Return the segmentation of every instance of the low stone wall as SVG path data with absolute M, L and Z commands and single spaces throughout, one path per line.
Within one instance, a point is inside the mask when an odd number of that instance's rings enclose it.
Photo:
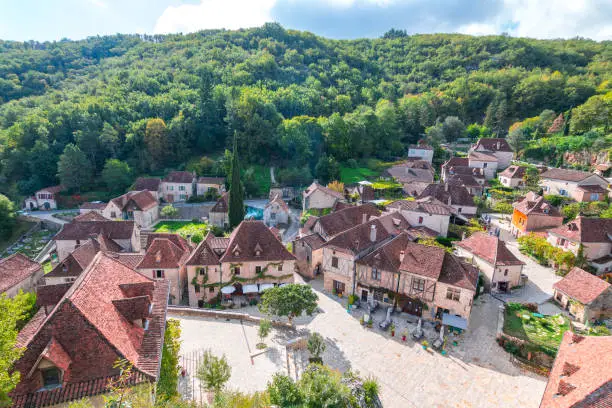
M 250 322 L 258 324 L 263 318 L 257 316 L 253 316 L 246 313 L 241 313 L 228 311 L 209 309 L 194 308 L 190 307 L 176 306 L 168 306 L 168 311 L 169 315 L 187 316 L 208 318 L 221 319 L 230 319 Z M 275 320 L 271 320 L 271 324 L 275 327 L 282 328 L 293 328 L 292 324 Z

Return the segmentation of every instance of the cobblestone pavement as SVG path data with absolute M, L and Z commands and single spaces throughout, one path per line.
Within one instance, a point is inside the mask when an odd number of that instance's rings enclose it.
M 472 311 L 469 330 L 458 337 L 448 337 L 448 356 L 443 356 L 430 350 L 423 350 L 421 345 L 410 340 L 402 342 L 399 336 L 393 338 L 376 327 L 368 329 L 361 326 L 357 317 L 347 313 L 345 300 L 323 293 L 321 280 L 312 283 L 319 296 L 320 312 L 313 317 L 302 317 L 296 320 L 297 331 L 275 331 L 266 342 L 272 347 L 269 353 L 255 358 L 251 366 L 249 347 L 253 350 L 257 341 L 256 326 L 230 321 L 181 317 L 183 352 L 211 348 L 215 354 L 226 354 L 232 367 L 231 387 L 246 391 L 263 390 L 274 372 L 286 370 L 284 346 L 286 339 L 314 331 L 321 333 L 328 344 L 322 360 L 327 364 L 342 371 L 349 369 L 358 370 L 364 377 L 375 376 L 381 385 L 381 398 L 386 408 L 473 407 L 500 407 L 533 408 L 538 407 L 547 379 L 518 368 L 511 363 L 508 355 L 495 342 L 498 308 L 501 302 L 487 295 L 476 301 Z M 454 339 L 458 345 L 451 345 Z

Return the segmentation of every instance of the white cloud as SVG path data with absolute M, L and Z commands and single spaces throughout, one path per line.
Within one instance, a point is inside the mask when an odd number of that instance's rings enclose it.
M 108 8 L 108 4 L 103 0 L 88 0 L 89 3 L 97 7 L 102 8 Z
M 200 4 L 189 4 L 168 7 L 158 19 L 154 29 L 155 33 L 192 32 L 202 29 L 215 29 L 220 28 L 235 29 L 259 26 L 272 20 L 270 12 L 277 0 L 202 0 Z
M 491 35 L 498 34 L 499 30 L 494 24 L 476 23 L 472 23 L 466 25 L 460 26 L 457 31 L 458 32 L 463 34 L 474 35 Z

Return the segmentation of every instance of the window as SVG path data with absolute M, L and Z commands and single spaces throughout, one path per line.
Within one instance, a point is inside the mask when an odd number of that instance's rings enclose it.
M 420 216 L 418 218 L 418 223 L 421 224 L 423 223 L 423 218 L 424 217 Z
M 162 279 L 166 276 L 163 275 L 165 275 L 163 270 L 155 270 L 154 273 L 155 278 Z
M 414 278 L 412 282 L 412 286 L 413 290 L 417 291 L 422 292 L 424 291 L 425 283 L 425 279 Z
M 338 268 L 338 258 L 336 257 L 332 257 L 332 259 L 331 263 L 333 268 Z
M 111 213 L 111 218 L 116 218 L 117 216 L 116 217 L 116 213 L 117 212 L 113 211 Z
M 76 240 L 76 246 L 80 246 L 80 240 Z
M 279 264 L 278 267 L 278 271 L 282 271 L 283 269 L 283 264 Z
M 61 385 L 61 374 L 59 369 L 55 367 L 49 368 L 41 370 L 42 377 L 43 379 L 43 383 L 44 387 L 52 387 Z
M 487 168 L 487 164 L 489 163 L 483 163 L 483 168 Z
M 378 289 L 374 289 L 373 294 L 374 301 L 375 300 L 381 302 L 383 301 L 384 294 L 383 290 Z
M 277 219 L 276 218 L 276 214 L 277 213 L 274 212 L 270 213 L 270 218 L 273 220 Z
M 458 209 L 458 213 L 461 213 L 462 212 L 462 208 L 460 206 Z
M 590 197 L 591 201 L 598 201 L 599 199 L 599 194 L 597 193 L 592 193 Z
M 255 270 L 256 272 L 256 274 L 261 274 L 262 270 L 261 266 L 256 266 Z
M 236 275 L 240 275 L 241 269 L 240 267 L 234 267 L 234 274 Z
M 213 286 L 211 286 L 210 288 L 209 286 L 209 291 L 210 293 L 214 293 L 214 289 L 215 290 Z
M 508 276 L 508 269 L 505 269 L 504 274 L 504 276 Z
M 560 189 L 559 192 L 560 195 L 565 196 L 567 195 L 567 191 L 564 189 Z
M 207 269 L 209 268 L 205 267 L 204 268 L 200 268 L 199 270 L 199 274 L 200 276 L 204 276 L 206 275 L 208 270 Z
M 198 285 L 197 284 L 194 288 L 196 294 L 199 294 L 200 292 L 200 286 Z
M 166 188 L 170 191 L 173 191 L 174 190 L 174 186 L 169 186 Z
M 180 199 L 182 200 L 186 200 L 187 198 L 188 197 L 184 194 L 180 194 Z
M 448 288 L 447 291 L 446 298 L 450 300 L 457 301 L 459 301 L 460 297 L 460 290 L 458 289 L 452 288 Z
M 134 212 L 133 211 L 129 211 L 128 210 L 127 215 L 129 219 L 133 219 L 134 215 Z
M 379 280 L 381 279 L 381 275 L 380 271 L 377 270 L 377 268 L 372 268 L 372 272 L 371 275 L 373 280 Z
M 180 187 L 179 185 L 179 191 L 185 191 L 185 189 L 186 191 L 185 186 L 181 185 Z

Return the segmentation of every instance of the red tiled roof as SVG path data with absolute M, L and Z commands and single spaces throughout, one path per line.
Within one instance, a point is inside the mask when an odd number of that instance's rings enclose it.
M 448 160 L 441 166 L 446 167 L 457 166 L 460 167 L 469 167 L 469 159 L 466 157 L 459 157 L 455 156 L 453 157 L 452 157 Z
M 475 168 L 471 167 L 467 166 L 448 166 L 448 175 L 452 176 L 453 175 L 460 175 L 473 176 L 474 178 L 483 179 L 485 178 L 483 168 Z
M 475 206 L 473 198 L 465 186 L 457 183 L 441 183 L 439 184 L 430 184 L 421 194 L 419 198 L 431 197 L 435 198 L 443 203 L 451 205 L 468 206 Z M 448 202 L 450 197 L 450 203 Z
M 77 215 L 73 220 L 73 222 L 75 221 L 79 222 L 90 221 L 110 221 L 102 215 L 95 211 L 90 211 L 85 213 Z
M 409 145 L 409 148 L 412 149 L 432 150 L 434 148 L 424 143 L 422 144 L 413 144 Z
M 122 211 L 132 211 L 136 210 L 145 211 L 158 205 L 158 201 L 149 190 L 144 190 L 142 191 L 131 191 L 125 194 L 115 198 L 110 201 L 114 204 Z
M 576 300 L 585 305 L 588 305 L 600 296 L 610 290 L 611 285 L 602 279 L 583 270 L 577 267 L 573 267 L 570 271 L 564 278 L 554 284 L 552 287 L 562 292 L 571 298 Z
M 46 306 L 53 306 L 57 304 L 63 297 L 68 290 L 69 290 L 73 283 L 72 282 L 66 283 L 50 285 L 37 286 L 36 301 L 37 306 L 41 307 Z
M 600 185 L 580 185 L 576 188 L 578 189 L 589 193 L 608 193 L 608 190 Z
M 295 258 L 266 226 L 263 222 L 259 221 L 245 220 L 232 232 L 226 252 L 220 259 L 222 263 L 229 262 L 270 261 L 294 260 Z
M 204 240 L 200 242 L 189 258 L 186 263 L 186 265 L 193 265 L 197 266 L 202 265 L 202 266 L 209 265 L 220 265 L 220 260 L 218 254 L 214 251 L 210 244 L 213 237 L 211 233 L 209 232 Z
M 550 179 L 561 180 L 565 181 L 578 182 L 592 176 L 597 176 L 593 173 L 583 171 L 566 169 L 556 168 L 550 168 L 541 174 L 539 178 L 546 179 Z
M 52 194 L 56 194 L 64 190 L 66 188 L 62 185 L 55 185 L 57 186 L 52 186 L 40 189 L 35 193 L 43 192 L 47 192 Z
M 53 270 L 44 276 L 46 277 L 72 277 L 79 276 L 84 269 L 88 266 L 100 250 L 100 244 L 94 238 L 90 238 L 87 242 L 78 247 L 61 262 L 52 269 Z
M 287 212 L 289 212 L 289 208 L 287 204 L 285 202 L 280 196 L 281 195 L 276 194 L 265 206 L 265 208 L 267 208 L 273 203 L 275 203 L 279 205 L 281 209 L 282 209 Z
M 539 408 L 607 408 L 612 407 L 612 373 L 611 369 L 612 357 L 612 336 L 593 336 L 583 337 L 568 331 L 563 334 L 563 337 Z
M 313 193 L 318 190 L 323 192 L 328 195 L 335 197 L 340 200 L 344 199 L 344 195 L 341 193 L 330 189 L 315 182 L 313 182 L 303 193 L 304 197 L 308 197 L 309 196 Z
M 393 209 L 404 210 L 414 212 L 418 212 L 426 214 L 446 215 L 450 215 L 452 212 L 448 206 L 438 201 L 437 200 L 433 202 L 417 200 L 413 201 L 401 200 L 397 200 L 387 205 L 387 208 Z
M 476 179 L 473 175 L 469 174 L 453 174 L 448 178 L 447 182 L 452 183 L 459 184 L 468 187 L 482 187 L 480 183 Z
M 227 192 L 223 194 L 222 194 L 215 204 L 211 209 L 209 212 L 212 213 L 228 213 L 229 207 L 229 197 Z
M 194 179 L 194 173 L 183 171 L 171 171 L 163 180 L 164 182 L 177 183 L 192 183 Z
M 394 166 L 386 170 L 386 174 L 394 178 L 401 183 L 405 183 L 413 181 L 426 182 L 430 183 L 434 181 L 434 170 L 428 162 L 422 161 L 428 165 L 423 168 L 415 166 L 413 161 Z
M 147 249 L 144 257 L 137 267 L 137 269 L 178 269 L 185 263 L 189 255 L 189 251 L 178 246 L 168 238 L 155 238 Z
M 380 215 L 380 211 L 373 204 L 363 204 L 365 205 L 353 206 L 328 214 L 319 218 L 317 222 L 324 232 L 326 234 L 330 237 L 332 237 L 357 225 L 364 222 L 364 216 L 366 221 L 373 217 L 377 217 Z
M 84 202 L 79 208 L 79 209 L 84 210 L 103 210 L 106 206 L 107 204 L 103 202 Z
M 545 200 L 542 196 L 530 191 L 526 195 L 526 196 L 513 203 L 513 207 L 517 210 L 526 215 L 535 214 L 556 217 L 562 217 L 559 211 Z
M 555 234 L 570 240 L 585 243 L 608 243 L 611 241 L 612 231 L 612 219 L 596 218 L 589 218 L 582 216 L 577 216 L 575 219 L 562 226 L 549 230 L 549 233 Z
M 301 231 L 302 234 L 309 234 L 312 229 L 318 220 L 320 218 L 316 216 L 310 216 L 306 221 L 300 231 Z
M 521 166 L 511 165 L 503 171 L 497 175 L 499 176 L 497 177 L 504 177 L 512 179 L 513 178 L 523 179 L 523 178 L 526 173 L 526 171 L 527 167 L 523 166 Z
M 20 253 L 15 253 L 6 258 L 0 260 L 0 294 L 8 290 L 23 281 L 29 278 L 42 269 L 41 265 L 31 260 L 26 256 Z
M 390 272 L 395 272 L 399 270 L 401 264 L 400 259 L 400 255 L 402 251 L 405 251 L 407 243 L 412 239 L 405 233 L 402 233 L 394 238 L 390 241 L 364 257 L 356 261 L 357 264 L 365 265 L 382 270 Z
M 131 269 L 135 270 L 144 257 L 144 254 L 132 253 L 113 253 L 112 255 L 115 259 Z
M 473 147 L 474 149 L 483 148 L 486 150 L 496 152 L 496 151 L 507 152 L 511 152 L 513 151 L 506 139 L 502 138 L 480 138 Z
M 71 363 L 71 359 L 61 345 L 53 336 L 46 348 L 40 355 L 53 363 L 57 367 L 64 371 L 66 371 Z
M 64 225 L 62 229 L 54 238 L 54 240 L 84 240 L 93 235 L 97 235 L 101 234 L 113 240 L 118 239 L 130 239 L 134 233 L 135 225 L 134 221 L 86 221 L 72 222 Z
M 399 270 L 427 277 L 436 280 L 440 279 L 440 276 L 446 252 L 444 249 L 438 247 L 421 245 L 411 242 L 406 243 L 404 258 L 401 263 Z
M 524 265 L 525 263 L 521 261 L 508 249 L 503 241 L 497 237 L 483 232 L 476 232 L 464 240 L 455 243 L 455 245 L 460 247 L 485 260 L 493 265 Z
M 153 192 L 155 192 L 159 190 L 161 182 L 161 179 L 157 178 L 143 177 L 139 177 L 136 181 L 134 185 L 134 190 L 138 191 L 147 190 Z
M 316 233 L 309 235 L 296 239 L 295 243 L 301 241 L 307 244 L 312 250 L 316 250 L 320 248 L 325 244 L 325 241 L 319 234 Z
M 149 233 L 147 236 L 147 240 L 145 250 L 148 249 L 155 239 L 162 238 L 168 239 L 181 249 L 186 250 L 190 250 L 191 248 L 187 240 L 178 234 L 174 233 L 161 233 Z
M 474 291 L 476 290 L 479 272 L 477 268 L 471 265 L 461 261 L 458 257 L 452 254 L 445 253 L 442 269 L 439 277 L 439 281 L 450 285 Z
M 196 180 L 198 184 L 210 184 L 221 185 L 225 183 L 225 178 L 221 177 L 200 177 Z
M 480 151 L 473 151 L 469 154 L 468 159 L 471 160 L 481 161 L 492 162 L 497 162 L 498 158 L 492 154 Z

